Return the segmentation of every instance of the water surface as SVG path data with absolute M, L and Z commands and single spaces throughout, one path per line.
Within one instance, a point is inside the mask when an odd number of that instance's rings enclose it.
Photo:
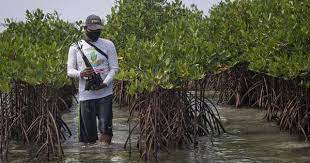
M 190 146 L 172 151 L 169 155 L 165 153 L 161 153 L 159 162 L 170 163 L 185 163 L 190 162 L 201 163 L 266 163 L 303 163 L 310 162 L 310 145 L 300 140 L 296 137 L 290 135 L 286 132 L 281 132 L 275 124 L 267 122 L 263 119 L 264 115 L 264 110 L 246 108 L 242 109 L 238 109 L 225 107 L 219 107 L 219 111 L 225 127 L 228 133 L 214 139 L 213 146 L 208 138 L 204 137 L 199 139 L 199 143 L 197 148 Z M 128 128 L 127 119 L 128 113 L 127 109 L 119 109 L 116 105 L 114 108 L 114 115 L 113 124 L 114 136 L 112 141 L 113 145 L 109 146 L 94 145 L 85 147 L 81 144 L 77 142 L 78 120 L 76 105 L 70 113 L 63 114 L 63 118 L 68 124 L 73 134 L 64 144 L 65 158 L 61 162 L 72 162 L 76 163 L 81 162 L 117 162 L 121 163 L 130 162 L 141 162 L 137 150 L 133 149 L 131 156 L 128 152 L 123 146 L 128 134 Z M 25 150 L 25 146 L 17 145 L 13 143 L 11 148 L 13 149 L 9 159 L 10 162 L 23 162 L 29 160 L 29 155 Z M 138 133 L 133 136 L 133 142 L 135 142 Z M 31 162 L 43 162 L 39 160 L 31 160 Z M 152 162 L 157 162 L 153 160 Z

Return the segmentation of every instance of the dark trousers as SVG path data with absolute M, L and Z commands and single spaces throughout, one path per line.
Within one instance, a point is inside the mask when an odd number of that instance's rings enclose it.
M 98 139 L 97 127 L 97 123 L 96 119 L 98 118 L 99 125 L 98 128 L 100 133 L 103 134 L 107 134 L 111 136 L 113 135 L 112 130 L 112 118 L 113 120 L 112 105 L 113 95 L 111 95 L 98 99 L 94 99 L 90 100 L 82 101 L 80 103 L 79 130 L 79 140 L 80 142 L 89 143 L 93 143 L 97 141 Z

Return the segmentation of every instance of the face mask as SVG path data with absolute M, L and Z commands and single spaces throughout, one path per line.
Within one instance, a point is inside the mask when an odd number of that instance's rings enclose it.
M 101 32 L 99 29 L 98 31 L 94 31 L 86 32 L 86 35 L 89 40 L 93 42 L 97 41 L 100 36 Z

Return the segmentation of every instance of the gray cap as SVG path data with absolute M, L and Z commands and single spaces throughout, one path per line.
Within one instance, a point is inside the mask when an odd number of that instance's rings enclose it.
M 90 15 L 86 18 L 85 27 L 87 27 L 87 29 L 91 30 L 95 30 L 102 29 L 103 27 L 102 21 L 101 20 L 99 16 L 95 15 Z

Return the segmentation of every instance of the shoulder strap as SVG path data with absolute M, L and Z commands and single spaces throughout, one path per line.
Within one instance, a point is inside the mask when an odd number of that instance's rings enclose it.
M 83 52 L 81 47 L 80 46 L 78 42 L 75 44 L 77 45 L 77 49 L 79 50 L 82 55 L 82 58 L 86 66 L 87 67 L 91 67 L 92 69 L 92 67 L 89 61 Z
M 95 48 L 96 52 L 97 51 L 108 59 L 109 59 L 107 54 L 105 53 L 100 49 L 96 46 L 90 42 L 86 40 L 83 40 L 86 42 L 94 48 Z

